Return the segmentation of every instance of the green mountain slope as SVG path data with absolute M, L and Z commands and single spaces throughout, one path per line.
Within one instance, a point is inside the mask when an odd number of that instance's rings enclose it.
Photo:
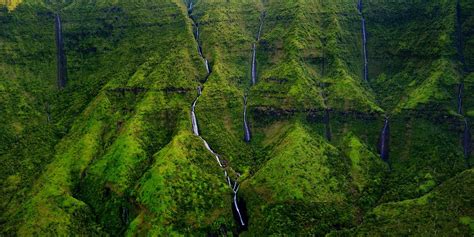
M 85 1 L 0 0 L 0 162 L 0 235 L 13 236 L 53 235 L 202 236 L 328 235 L 332 236 L 373 235 L 472 235 L 474 219 L 472 185 L 474 100 L 473 47 L 474 18 L 472 1 L 363 1 L 358 7 L 358 1 L 207 0 Z M 58 88 L 57 67 L 57 17 L 61 19 L 67 77 L 65 88 Z M 193 129 L 192 107 L 195 113 L 199 137 Z M 364 44 L 367 52 L 367 69 L 364 65 Z M 244 140 L 246 126 L 249 130 L 249 141 Z

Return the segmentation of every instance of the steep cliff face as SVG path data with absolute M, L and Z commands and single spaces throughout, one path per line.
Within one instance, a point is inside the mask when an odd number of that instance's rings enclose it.
M 0 185 L 1 235 L 268 235 L 304 235 L 451 234 L 468 235 L 473 233 L 472 169 L 468 166 L 474 163 L 472 137 L 474 114 L 473 36 L 474 4 L 469 1 L 406 1 L 402 3 L 366 1 L 262 1 L 256 0 L 234 1 L 180 0 L 150 1 L 53 1 L 26 0 L 0 2 L 0 91 Z

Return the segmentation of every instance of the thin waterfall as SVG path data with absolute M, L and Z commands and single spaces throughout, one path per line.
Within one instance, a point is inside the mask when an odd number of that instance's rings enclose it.
M 244 124 L 244 141 L 246 142 L 250 142 L 251 137 L 249 128 L 247 120 L 247 98 L 248 97 L 244 96 L 244 112 L 243 116 Z
M 220 167 L 224 169 L 224 176 L 229 186 L 233 192 L 233 210 L 237 210 L 234 212 L 237 214 L 239 222 L 238 222 L 240 227 L 246 227 L 245 219 L 246 219 L 243 215 L 241 209 L 237 200 L 239 185 L 235 180 L 233 186 L 231 180 L 229 176 L 224 164 L 219 155 L 213 150 L 205 139 L 200 135 L 199 131 L 198 120 L 195 112 L 197 103 L 199 98 L 202 94 L 203 87 L 198 85 L 197 92 L 198 90 L 197 96 L 193 102 L 191 108 L 191 112 L 192 128 L 194 135 L 198 136 L 201 140 L 206 148 L 215 158 Z M 204 57 L 200 43 L 199 36 L 200 38 L 199 30 L 199 26 L 191 15 L 193 10 L 193 2 L 190 0 L 188 8 L 188 15 L 191 20 L 196 28 L 195 39 L 198 45 L 198 53 L 204 62 L 205 67 L 207 72 L 206 79 L 205 83 L 211 72 L 209 61 Z M 237 176 L 241 176 L 238 173 Z
M 362 0 L 359 0 L 358 3 L 358 11 L 361 16 L 362 34 L 363 55 L 364 67 L 364 73 L 363 71 L 365 81 L 368 81 L 368 61 L 367 42 L 366 22 L 364 15 L 363 14 L 363 4 Z
M 380 156 L 384 161 L 388 162 L 389 158 L 389 150 L 390 132 L 390 128 L 388 116 L 385 120 L 384 126 L 380 135 L 379 150 Z
M 211 71 L 210 72 L 210 68 L 209 63 L 207 59 L 203 59 L 205 60 L 205 67 L 208 75 L 209 75 Z
M 251 71 L 252 85 L 255 85 L 256 83 L 256 45 L 257 44 L 253 43 L 252 50 L 252 66 Z
M 234 192 L 233 200 L 233 204 L 236 212 L 240 221 L 240 225 L 243 226 L 245 226 L 245 223 L 243 219 L 243 216 L 239 207 L 237 195 L 239 188 L 239 184 L 236 183 L 238 182 L 235 182 L 233 188 L 233 194 Z
M 62 89 L 66 86 L 67 78 L 67 67 L 66 58 L 64 50 L 64 45 L 62 33 L 62 24 L 60 15 L 56 13 L 55 24 L 56 47 L 57 49 L 57 80 L 58 88 Z
M 263 27 L 265 12 L 263 12 L 260 17 L 260 22 L 258 30 L 256 36 L 255 41 L 252 45 L 252 54 L 251 73 L 252 85 L 255 85 L 256 83 L 257 72 L 256 59 L 256 45 L 260 40 L 261 35 Z
M 201 94 L 201 90 L 199 86 L 198 89 L 198 95 L 194 101 L 192 105 L 191 115 L 192 117 L 192 127 L 194 135 L 198 136 L 200 135 L 199 132 L 197 121 L 196 115 L 195 112 L 195 108 L 198 100 Z

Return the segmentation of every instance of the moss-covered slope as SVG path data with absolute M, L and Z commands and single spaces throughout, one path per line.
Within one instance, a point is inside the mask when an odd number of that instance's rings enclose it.
M 70 1 L 0 1 L 0 161 L 4 165 L 0 169 L 0 235 L 108 235 L 121 236 L 242 235 L 247 236 L 282 235 L 471 235 L 473 222 L 472 171 L 468 165 L 474 163 L 472 132 L 474 117 L 473 31 L 474 5 L 471 1 L 363 1 L 360 13 L 356 1 L 260 0 L 228 1 L 224 0 Z M 68 80 L 63 90 L 57 87 L 56 68 L 55 17 L 61 16 Z M 233 196 L 224 175 L 224 169 L 241 185 L 236 199 L 249 220 L 243 228 L 235 219 Z M 200 134 L 221 158 L 223 169 L 191 129 L 191 106 L 198 93 L 198 86 L 203 90 L 195 109 Z M 366 20 L 369 81 L 364 80 L 362 17 Z M 244 143 L 244 95 L 247 99 L 247 117 L 252 137 Z M 256 85 L 251 83 L 252 45 L 256 47 Z M 389 155 L 386 163 L 380 157 L 382 129 L 389 127 L 384 134 L 384 146 Z M 208 74 L 197 46 L 211 67 Z M 260 38 L 256 38 L 262 23 Z

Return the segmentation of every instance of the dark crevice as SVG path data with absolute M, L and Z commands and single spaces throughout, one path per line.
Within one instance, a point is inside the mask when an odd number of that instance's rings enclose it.
M 378 147 L 378 151 L 382 160 L 388 163 L 390 167 L 389 157 L 390 145 L 390 127 L 389 120 L 388 116 L 385 120 L 384 125 L 382 129 L 380 134 Z

